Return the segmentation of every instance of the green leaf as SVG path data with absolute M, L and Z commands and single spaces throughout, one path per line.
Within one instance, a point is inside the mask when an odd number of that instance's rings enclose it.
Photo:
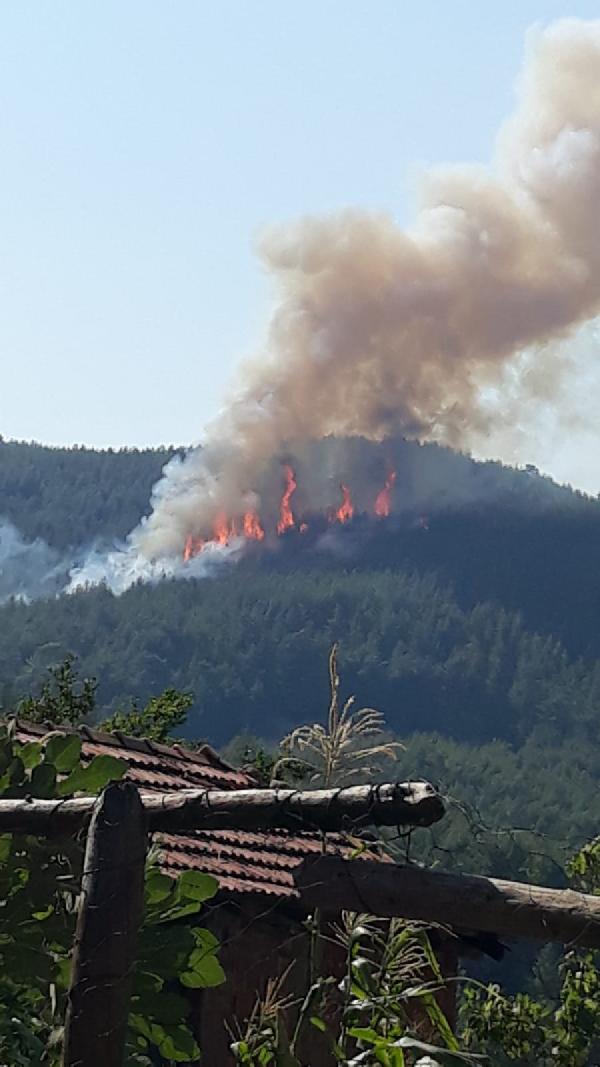
M 208 954 L 196 961 L 191 969 L 187 970 L 180 976 L 180 980 L 183 985 L 190 988 L 207 988 L 216 986 L 222 984 L 226 977 L 222 967 L 217 958 L 213 954 Z
M 2 775 L 13 759 L 14 753 L 12 742 L 8 738 L 3 738 L 0 742 L 0 775 Z
M 145 899 L 147 904 L 154 904 L 166 899 L 175 887 L 175 880 L 167 875 L 154 868 L 149 870 L 146 876 L 145 883 Z
M 447 1019 L 434 995 L 430 993 L 422 998 L 422 1002 L 429 1018 L 436 1028 L 440 1036 L 445 1042 L 447 1048 L 453 1051 L 459 1051 L 459 1045 Z
M 368 1027 L 353 1027 L 348 1030 L 348 1034 L 358 1040 L 365 1041 L 371 1044 L 378 1044 L 381 1040 L 381 1035 L 372 1028 Z
M 166 924 L 146 926 L 142 929 L 138 944 L 138 957 L 140 961 L 140 968 L 168 979 L 176 976 L 179 972 L 187 967 L 187 961 L 195 947 L 195 940 L 192 932 L 187 925 L 174 925 Z
M 42 744 L 34 742 L 28 742 L 19 747 L 19 754 L 24 766 L 27 770 L 31 770 L 41 762 L 43 755 Z
M 128 1023 L 129 1027 L 144 1037 L 149 1041 L 153 1041 L 152 1034 L 152 1029 L 143 1015 L 137 1012 L 132 1012 L 129 1016 Z
M 52 914 L 54 913 L 54 906 L 50 903 L 43 909 L 39 911 L 34 911 L 32 914 L 32 918 L 36 921 L 40 922 L 45 920 Z
M 78 791 L 89 794 L 97 794 L 110 782 L 120 780 L 127 771 L 127 764 L 123 761 L 108 755 L 97 755 L 87 767 L 76 766 L 66 779 L 59 784 L 57 793 L 61 796 L 71 796 Z
M 31 777 L 31 792 L 34 797 L 42 799 L 49 799 L 55 796 L 56 788 L 56 770 L 52 765 L 45 763 L 41 763 L 34 767 Z
M 218 881 L 210 875 L 197 871 L 185 871 L 179 877 L 177 883 L 179 895 L 191 900 L 204 901 L 213 898 L 218 890 Z
M 405 1067 L 405 1058 L 401 1049 L 391 1047 L 388 1053 L 390 1067 Z M 430 1067 L 434 1067 L 434 1061 L 430 1059 Z
M 61 989 L 65 990 L 69 987 L 71 975 L 71 957 L 69 955 L 57 961 L 55 973 L 55 980 Z
M 193 935 L 196 941 L 198 947 L 193 951 L 190 960 L 193 962 L 198 958 L 207 953 L 215 953 L 220 948 L 220 943 L 213 933 L 207 929 L 198 927 L 193 929 Z
M 47 743 L 44 756 L 46 762 L 54 765 L 58 773 L 66 773 L 71 771 L 79 761 L 81 752 L 81 738 L 76 734 L 54 735 Z
M 178 1062 L 187 1062 L 198 1058 L 200 1052 L 192 1034 L 185 1026 L 179 1026 L 168 1028 L 164 1039 L 159 1046 L 159 1051 L 164 1058 Z
M 24 764 L 20 756 L 15 756 L 8 768 L 8 776 L 11 786 L 20 785 L 25 781 L 25 769 Z
M 200 901 L 191 901 L 187 903 L 177 904 L 164 910 L 158 912 L 156 915 L 149 917 L 149 923 L 152 925 L 169 923 L 192 914 L 196 914 L 200 911 L 202 906 Z
M 384 1067 L 392 1067 L 391 1058 L 391 1050 L 381 1042 L 374 1050 L 375 1060 Z

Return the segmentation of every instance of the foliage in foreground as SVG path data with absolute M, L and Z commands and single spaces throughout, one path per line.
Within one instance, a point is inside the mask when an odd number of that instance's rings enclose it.
M 59 1063 L 84 840 L 67 837 L 49 839 L 17 834 L 0 836 L 0 1010 L 0 1061 L 17 1067 L 38 1063 Z M 145 877 L 145 910 L 135 969 L 127 1048 L 128 1064 L 190 1062 L 200 1054 L 187 1020 L 191 1008 L 185 989 L 218 985 L 225 978 L 217 958 L 218 943 L 210 932 L 197 925 L 194 917 L 217 889 L 216 879 L 190 870 L 174 880 L 159 871 L 151 856 Z M 45 799 L 97 793 L 109 782 L 122 778 L 127 765 L 108 755 L 95 756 L 85 767 L 80 760 L 81 742 L 77 735 L 52 731 L 39 743 L 20 744 L 8 729 L 0 733 L 0 796 L 4 798 L 32 797 Z
M 28 721 L 39 724 L 68 725 L 77 726 L 89 720 L 94 713 L 98 684 L 95 678 L 87 678 L 79 679 L 75 665 L 75 657 L 69 653 L 60 664 L 48 666 L 46 676 L 37 695 L 30 694 L 18 703 L 18 716 Z
M 359 1066 L 409 1067 L 418 1062 L 436 1063 L 443 1067 L 458 1067 L 479 1062 L 483 1057 L 462 1052 L 436 997 L 444 981 L 424 927 L 399 921 L 381 922 L 369 916 L 347 914 L 335 933 L 345 951 L 346 973 L 340 984 L 328 977 L 318 978 L 309 989 L 301 1005 L 295 1005 L 284 992 L 286 975 L 269 983 L 264 997 L 258 1000 L 244 1027 L 240 1027 L 231 1047 L 238 1064 L 249 1067 L 300 1067 L 307 1062 L 302 1053 L 302 1046 L 311 1027 L 319 1032 L 330 1051 L 332 1061 L 350 1067 Z M 289 1034 L 286 1023 L 289 1008 L 297 1007 L 297 1022 Z M 438 1039 L 435 1045 L 426 1039 L 432 1034 Z
M 496 984 L 486 988 L 473 985 L 465 987 L 461 1009 L 464 1039 L 468 1047 L 488 1052 L 498 1067 L 508 1064 L 543 1067 L 586 1067 L 597 1063 L 600 1055 L 600 975 L 597 952 L 569 951 L 560 962 L 560 988 L 557 1000 L 535 998 L 520 992 L 511 997 L 504 994 Z M 567 871 L 576 889 L 600 896 L 600 837 L 587 845 L 576 854 L 567 866 Z
M 193 695 L 181 692 L 169 687 L 159 696 L 151 698 L 143 709 L 134 701 L 129 712 L 117 712 L 101 724 L 102 728 L 109 732 L 119 731 L 133 737 L 143 737 L 156 742 L 167 743 L 171 738 L 171 734 L 174 728 L 183 724 L 193 703 Z
M 76 657 L 69 652 L 61 663 L 45 665 L 45 676 L 39 687 L 39 692 L 31 694 L 19 701 L 16 711 L 19 717 L 33 723 L 76 726 L 93 721 L 96 715 L 97 680 L 93 677 L 80 678 L 76 666 Z M 150 699 L 143 708 L 133 700 L 129 711 L 118 711 L 101 723 L 100 727 L 108 732 L 119 731 L 133 737 L 144 737 L 150 740 L 164 743 L 168 741 L 173 730 L 184 723 L 193 702 L 193 695 L 168 687 L 163 693 Z M 48 645 L 48 650 L 51 654 L 54 646 Z

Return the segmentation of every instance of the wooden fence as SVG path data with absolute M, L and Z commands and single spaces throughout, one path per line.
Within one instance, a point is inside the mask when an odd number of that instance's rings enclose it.
M 64 1038 L 63 1067 L 119 1067 L 123 1061 L 136 942 L 143 911 L 144 869 L 150 832 L 216 828 L 352 831 L 367 824 L 428 826 L 442 818 L 445 808 L 434 788 L 423 782 L 312 791 L 286 790 L 201 791 L 189 790 L 141 797 L 132 782 L 110 784 L 98 798 L 79 798 L 60 801 L 0 800 L 0 832 L 51 835 L 88 827 Z M 332 854 L 304 862 L 296 878 L 299 896 L 307 911 L 317 907 L 329 912 L 368 910 L 377 915 L 420 919 L 439 924 L 493 932 L 508 937 L 522 937 L 600 948 L 600 898 L 578 893 L 466 875 L 454 875 L 360 858 L 348 860 Z

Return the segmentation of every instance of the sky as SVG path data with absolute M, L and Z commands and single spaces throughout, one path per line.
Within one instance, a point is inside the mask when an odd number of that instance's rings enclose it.
M 390 212 L 403 224 L 411 219 L 418 173 L 431 163 L 489 160 L 497 127 L 510 110 L 527 28 L 564 16 L 597 17 L 598 3 L 544 0 L 308 0 L 263 0 L 90 2 L 7 0 L 0 9 L 0 435 L 58 445 L 82 443 L 99 447 L 193 442 L 224 402 L 240 360 L 260 351 L 274 295 L 254 248 L 263 226 L 353 205 Z

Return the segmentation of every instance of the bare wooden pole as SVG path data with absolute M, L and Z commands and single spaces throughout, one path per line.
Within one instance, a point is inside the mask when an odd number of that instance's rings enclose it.
M 76 929 L 71 980 L 65 1024 L 63 1067 L 97 1067 L 101 1064 L 119 1067 L 123 1064 L 136 940 L 143 909 L 144 869 L 147 844 L 146 819 L 137 789 L 131 782 L 110 784 L 97 800 L 88 831 L 81 890 L 82 894 Z
M 444 802 L 431 784 L 421 781 L 320 790 L 262 789 L 228 790 L 181 790 L 170 793 L 144 795 L 142 802 L 151 831 L 175 832 L 193 829 L 239 829 L 258 830 L 275 829 L 336 831 L 370 825 L 430 826 L 444 816 Z M 94 798 L 81 797 L 62 800 L 0 799 L 0 833 L 10 832 L 48 835 L 71 832 L 87 822 L 93 812 Z
M 409 866 L 402 866 L 360 859 L 347 861 L 335 856 L 323 856 L 303 863 L 296 876 L 296 883 L 302 903 L 310 911 L 317 907 L 332 912 L 349 911 L 370 913 L 379 916 L 421 920 L 465 930 L 488 931 L 507 938 L 524 938 L 600 949 L 600 898 L 569 890 L 548 888 L 472 875 L 458 875 Z

